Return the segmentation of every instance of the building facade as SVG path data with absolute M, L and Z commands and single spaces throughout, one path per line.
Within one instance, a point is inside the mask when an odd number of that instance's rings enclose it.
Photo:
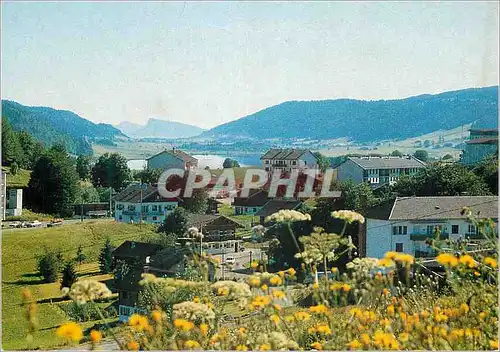
M 115 218 L 116 222 L 135 223 L 143 222 L 146 223 L 159 224 L 163 222 L 166 216 L 174 210 L 179 204 L 181 200 L 178 198 L 165 198 L 159 194 L 157 186 L 148 185 L 143 186 L 136 184 L 132 184 L 114 197 L 114 206 Z
M 418 257 L 431 257 L 435 255 L 434 250 L 425 243 L 428 238 L 435 238 L 437 229 L 440 234 L 440 239 L 471 241 L 480 241 L 483 237 L 478 230 L 468 219 L 468 215 L 462 212 L 463 207 L 469 207 L 473 215 L 479 218 L 490 218 L 498 222 L 498 196 L 458 196 L 446 197 L 405 197 L 392 200 L 371 209 L 366 214 L 364 228 L 362 236 L 364 248 L 359 251 L 368 257 L 382 258 L 389 251 L 403 252 Z
M 474 165 L 491 156 L 498 155 L 498 130 L 494 129 L 471 129 L 469 140 L 465 142 L 465 148 L 460 157 L 460 162 L 465 165 Z
M 357 183 L 367 182 L 374 188 L 387 184 L 394 184 L 403 175 L 414 175 L 420 169 L 426 167 L 425 163 L 411 156 L 401 157 L 386 156 L 380 157 L 374 157 L 369 156 L 365 157 L 348 157 L 346 161 L 341 164 L 337 167 L 337 178 L 339 181 L 352 180 Z
M 173 148 L 159 153 L 146 159 L 148 169 L 174 169 L 174 168 L 187 170 L 198 166 L 198 160 L 190 155 L 178 149 Z
M 267 191 L 258 189 L 260 190 L 253 190 L 250 192 L 248 197 L 236 197 L 233 202 L 233 206 L 235 215 L 255 215 L 269 200 Z
M 262 163 L 263 168 L 267 171 L 272 172 L 276 170 L 281 171 L 290 172 L 293 170 L 318 169 L 319 168 L 316 156 L 309 150 L 305 149 L 272 149 L 268 151 L 260 158 Z
M 6 174 L 3 170 L 0 173 L 0 221 L 4 220 L 6 215 L 7 199 L 7 187 L 6 189 L 7 183 Z

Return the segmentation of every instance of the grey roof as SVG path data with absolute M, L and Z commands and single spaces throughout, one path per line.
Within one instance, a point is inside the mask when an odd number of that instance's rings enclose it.
M 464 142 L 467 144 L 498 144 L 498 137 L 483 137 L 481 138 L 475 138 Z
M 141 203 L 141 184 L 131 184 L 113 198 L 116 201 L 120 202 Z M 177 201 L 181 200 L 178 198 L 165 198 L 159 194 L 157 185 L 146 185 L 142 190 L 142 202 L 156 202 Z
M 260 159 L 270 159 L 291 160 L 295 160 L 299 159 L 302 155 L 310 151 L 306 149 L 271 149 L 265 153 Z
M 113 251 L 113 256 L 118 257 L 131 257 L 138 258 L 143 257 L 150 256 L 158 252 L 162 247 L 157 244 L 126 240 L 118 247 Z
M 382 169 L 405 168 L 421 168 L 426 166 L 425 163 L 413 157 L 396 157 L 389 156 L 385 157 L 348 157 L 348 159 L 355 163 L 364 169 Z
M 187 227 L 194 227 L 205 226 L 214 222 L 217 220 L 222 219 L 230 223 L 234 223 L 238 227 L 243 227 L 245 226 L 236 221 L 230 218 L 223 215 L 202 214 L 192 213 L 187 214 Z
M 297 208 L 303 202 L 299 200 L 274 199 L 267 202 L 260 210 L 256 212 L 255 216 L 268 216 L 273 214 L 281 210 L 292 210 Z
M 470 207 L 473 215 L 479 218 L 487 218 L 498 219 L 498 196 L 443 196 L 439 197 L 404 197 L 395 199 L 388 220 L 428 220 L 451 219 L 466 219 L 468 214 L 461 214 L 463 207 Z
M 165 150 L 150 157 L 145 160 L 149 160 L 159 155 L 166 153 L 170 154 L 186 162 L 194 162 L 198 160 L 187 153 L 181 150 L 173 148 L 174 149 Z

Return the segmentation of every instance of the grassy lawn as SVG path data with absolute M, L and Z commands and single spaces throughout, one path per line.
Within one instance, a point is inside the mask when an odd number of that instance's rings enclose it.
M 10 172 L 10 168 L 8 167 L 2 167 L 2 170 L 7 173 L 7 186 L 11 188 L 22 188 L 27 187 L 31 176 L 31 171 L 22 169 L 19 169 L 16 175 L 11 175 Z
M 106 237 L 110 237 L 114 245 L 118 245 L 129 238 L 138 240 L 152 234 L 154 228 L 149 226 L 143 226 L 141 231 L 138 225 L 134 225 L 104 221 L 88 221 L 60 227 L 8 231 L 4 231 L 2 244 L 2 349 L 27 349 L 25 312 L 20 304 L 22 300 L 21 293 L 23 288 L 29 288 L 39 302 L 37 311 L 38 323 L 38 331 L 35 336 L 35 345 L 41 348 L 49 348 L 58 346 L 63 342 L 54 334 L 54 330 L 67 319 L 64 313 L 55 303 L 51 303 L 50 299 L 60 299 L 59 283 L 44 284 L 36 272 L 36 261 L 35 256 L 41 252 L 44 246 L 54 249 L 58 248 L 63 251 L 65 259 L 74 258 L 78 246 L 82 245 L 88 262 L 76 268 L 82 276 L 91 277 L 103 281 L 111 279 L 111 275 L 100 275 L 98 271 L 97 259 L 99 251 Z M 85 329 L 94 325 L 95 321 L 82 324 Z

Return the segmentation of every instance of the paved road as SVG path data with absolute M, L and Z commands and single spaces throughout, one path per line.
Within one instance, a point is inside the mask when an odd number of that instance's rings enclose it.
M 8 226 L 2 228 L 2 231 L 13 231 L 28 230 L 32 230 L 42 228 L 46 228 L 48 223 L 50 222 L 47 221 L 41 222 L 41 225 L 37 227 L 12 228 L 10 228 L 9 229 L 8 224 L 12 222 L 8 221 L 10 222 L 3 222 L 2 224 L 6 226 Z M 63 220 L 65 221 L 59 226 L 64 226 L 76 224 L 81 222 L 81 219 L 71 219 L 67 220 Z M 84 222 L 93 221 L 111 221 L 114 219 L 110 218 L 106 218 L 104 219 L 85 219 Z

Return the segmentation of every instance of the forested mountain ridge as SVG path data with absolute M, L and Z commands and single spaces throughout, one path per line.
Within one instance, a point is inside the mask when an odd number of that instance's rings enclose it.
M 473 88 L 447 92 L 433 95 L 427 94 L 403 99 L 370 101 L 343 99 L 315 101 L 290 101 L 267 108 L 242 118 L 216 127 L 203 133 L 203 137 L 238 136 L 262 139 L 279 138 L 295 138 L 328 139 L 347 137 L 352 141 L 363 142 L 409 138 L 439 130 L 446 130 L 470 123 L 480 127 L 496 128 L 498 124 L 498 86 L 481 88 Z
M 74 154 L 92 154 L 92 149 L 91 142 L 110 143 L 117 137 L 127 138 L 122 132 L 110 125 L 101 123 L 97 124 L 90 121 L 70 111 L 63 110 L 59 110 L 48 107 L 25 106 L 16 102 L 7 100 L 2 100 L 2 117 L 7 119 L 15 131 L 23 130 L 31 134 L 38 140 L 48 146 L 58 143 L 63 143 L 69 151 Z

